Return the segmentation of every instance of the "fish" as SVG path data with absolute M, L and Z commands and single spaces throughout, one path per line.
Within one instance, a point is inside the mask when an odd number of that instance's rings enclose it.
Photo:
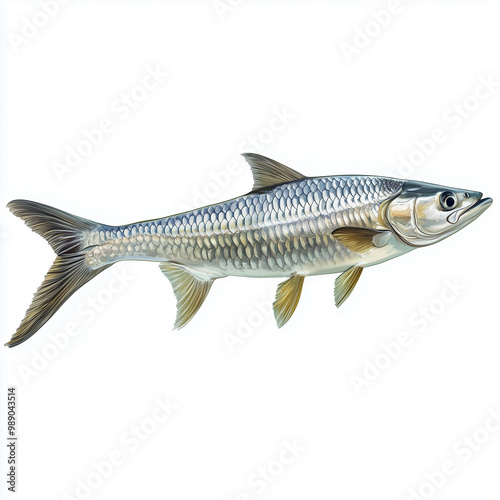
M 127 260 L 155 261 L 170 282 L 177 301 L 174 329 L 183 328 L 191 321 L 204 302 L 215 280 L 229 276 L 261 278 L 279 277 L 287 279 L 278 285 L 273 308 L 277 326 L 281 328 L 290 320 L 299 302 L 304 281 L 308 276 L 340 273 L 334 284 L 334 301 L 338 308 L 351 295 L 364 269 L 403 255 L 416 249 L 437 243 L 456 233 L 476 219 L 492 204 L 492 198 L 483 198 L 481 192 L 454 188 L 423 182 L 370 175 L 306 176 L 276 161 L 255 153 L 242 153 L 252 170 L 254 184 L 251 192 L 230 200 L 169 216 L 120 226 L 104 225 L 34 201 L 14 200 L 6 206 L 29 227 L 48 241 L 57 256 L 37 291 L 19 327 L 5 345 L 13 347 L 27 340 L 49 320 L 70 296 L 86 283 L 116 262 Z

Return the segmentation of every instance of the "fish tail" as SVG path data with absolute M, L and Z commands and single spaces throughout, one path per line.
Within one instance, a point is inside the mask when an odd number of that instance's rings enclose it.
M 111 264 L 95 269 L 86 264 L 86 253 L 91 247 L 89 243 L 89 237 L 91 230 L 97 227 L 97 223 L 67 213 L 49 206 L 26 200 L 13 200 L 7 206 L 13 214 L 21 218 L 27 226 L 47 240 L 57 255 L 44 280 L 37 290 L 22 322 L 6 346 L 12 347 L 25 341 L 34 334 L 49 320 L 68 298 L 82 286 Z

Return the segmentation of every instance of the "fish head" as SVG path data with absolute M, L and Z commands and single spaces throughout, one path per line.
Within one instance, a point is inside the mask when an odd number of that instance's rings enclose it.
M 398 237 L 409 245 L 417 247 L 430 245 L 438 242 L 454 234 L 476 219 L 492 204 L 492 198 L 482 198 L 481 192 L 453 188 L 432 184 L 411 181 L 407 181 L 400 194 L 391 200 L 386 207 L 384 217 Z

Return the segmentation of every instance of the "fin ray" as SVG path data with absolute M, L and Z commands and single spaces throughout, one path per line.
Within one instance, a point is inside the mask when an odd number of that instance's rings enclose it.
M 352 251 L 358 253 L 362 253 L 377 247 L 384 246 L 388 236 L 390 236 L 389 231 L 381 231 L 364 228 L 350 227 L 344 227 L 336 229 L 331 234 L 347 248 Z
M 295 275 L 278 285 L 275 302 L 273 304 L 274 314 L 278 327 L 281 328 L 292 316 L 299 302 L 302 290 L 304 279 L 304 275 Z
M 187 268 L 173 262 L 160 263 L 160 269 L 170 282 L 177 300 L 177 314 L 174 329 L 181 329 L 193 318 L 205 300 L 215 279 L 211 278 L 203 279 L 195 275 Z
M 276 161 L 256 153 L 243 153 L 242 155 L 249 164 L 251 168 L 254 180 L 252 192 L 271 187 L 275 185 L 293 181 L 304 180 L 306 176 Z
M 95 269 L 86 264 L 86 254 L 87 234 L 97 223 L 67 213 L 46 205 L 31 201 L 23 200 L 13 200 L 7 206 L 13 214 L 23 219 L 26 225 L 46 239 L 58 255 L 35 294 L 23 320 L 9 342 L 4 345 L 12 347 L 25 341 L 39 330 L 55 313 L 72 294 L 111 264 Z
M 340 307 L 350 295 L 358 281 L 364 268 L 360 266 L 353 266 L 345 271 L 335 279 L 335 287 L 334 291 L 335 301 L 336 307 Z
M 28 227 L 41 236 L 49 243 L 56 254 L 59 255 L 81 249 L 86 246 L 83 236 L 89 231 L 98 225 L 97 223 L 68 213 L 50 206 L 36 202 L 27 200 L 13 200 L 7 204 L 7 208 L 15 215 L 23 220 Z

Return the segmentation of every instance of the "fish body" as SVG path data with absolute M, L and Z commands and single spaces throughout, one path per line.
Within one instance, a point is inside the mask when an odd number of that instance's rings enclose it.
M 342 272 L 356 264 L 372 265 L 414 249 L 394 238 L 384 247 L 374 247 L 362 255 L 344 246 L 333 234 L 335 230 L 346 226 L 382 230 L 388 229 L 380 215 L 382 204 L 401 190 L 403 182 L 395 179 L 364 176 L 340 176 L 309 178 L 273 187 L 263 192 L 252 193 L 221 203 L 208 206 L 169 217 L 116 227 L 98 226 L 89 234 L 89 244 L 95 247 L 87 253 L 87 263 L 95 269 L 122 260 L 172 261 L 212 277 L 236 276 L 251 277 L 288 277 L 293 273 L 308 275 L 326 274 Z
M 177 299 L 177 314 L 175 328 L 181 328 L 191 320 L 206 298 L 214 281 L 227 276 L 256 277 L 284 277 L 288 279 L 279 285 L 273 307 L 278 326 L 282 326 L 289 320 L 298 304 L 304 279 L 311 275 L 342 273 L 335 281 L 335 302 L 339 307 L 354 289 L 363 269 L 404 254 L 417 248 L 435 243 L 453 234 L 474 220 L 491 205 L 491 198 L 482 199 L 482 193 L 414 181 L 372 176 L 343 176 L 307 177 L 269 158 L 249 153 L 245 155 L 255 177 L 251 193 L 226 201 L 167 217 L 120 226 L 99 224 L 38 203 L 22 200 L 11 201 L 8 207 L 51 244 L 57 256 L 18 329 L 7 346 L 17 345 L 35 333 L 79 287 L 116 262 L 124 260 L 142 260 L 159 262 L 162 271 L 170 281 Z

